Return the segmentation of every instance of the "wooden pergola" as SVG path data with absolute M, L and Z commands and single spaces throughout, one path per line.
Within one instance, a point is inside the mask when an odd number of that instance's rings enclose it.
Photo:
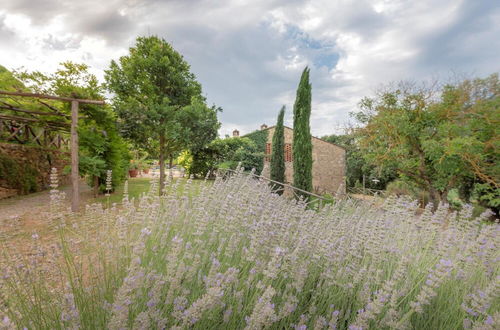
M 64 97 L 34 93 L 18 92 L 0 91 L 0 95 L 31 98 L 38 99 L 40 104 L 50 110 L 50 112 L 38 111 L 23 109 L 0 100 L 0 109 L 8 110 L 21 113 L 25 113 L 34 116 L 60 116 L 71 120 L 70 130 L 71 144 L 71 175 L 72 189 L 71 208 L 73 212 L 77 212 L 79 208 L 79 163 L 78 152 L 79 146 L 77 129 L 78 125 L 79 103 L 88 104 L 105 105 L 105 102 L 101 100 L 94 100 Z M 55 107 L 45 102 L 41 101 L 42 99 L 55 100 L 65 102 L 71 102 L 71 117 L 65 114 Z M 54 127 L 64 127 L 65 123 L 60 123 L 56 121 L 49 121 L 47 124 Z M 25 117 L 9 116 L 2 116 L 6 119 L 18 120 L 22 119 L 26 119 Z

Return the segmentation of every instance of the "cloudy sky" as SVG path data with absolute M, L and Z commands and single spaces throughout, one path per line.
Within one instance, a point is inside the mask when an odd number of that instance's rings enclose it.
M 496 0 L 317 0 L 306 1 L 288 0 L 0 0 L 0 63 L 10 69 L 22 67 L 31 70 L 53 71 L 59 62 L 67 60 L 88 63 L 100 79 L 111 60 L 126 54 L 137 35 L 159 35 L 169 42 L 186 58 L 203 87 L 208 100 L 224 109 L 219 118 L 223 124 L 220 134 L 224 135 L 237 128 L 245 134 L 264 123 L 272 125 L 282 104 L 287 106 L 286 124 L 291 125 L 291 113 L 300 73 L 306 65 L 310 66 L 313 95 L 311 126 L 314 135 L 332 134 L 348 121 L 348 112 L 356 110 L 358 101 L 384 83 L 407 79 L 419 80 L 449 77 L 452 72 L 470 76 L 481 76 L 500 71 L 500 3 Z

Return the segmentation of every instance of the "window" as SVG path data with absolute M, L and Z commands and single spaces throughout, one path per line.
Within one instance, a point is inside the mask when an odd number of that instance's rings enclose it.
M 270 161 L 271 149 L 271 143 L 267 143 L 266 145 L 265 156 L 266 154 L 265 158 L 265 161 Z
M 290 143 L 286 143 L 284 148 L 285 156 L 285 162 L 292 162 L 292 148 Z

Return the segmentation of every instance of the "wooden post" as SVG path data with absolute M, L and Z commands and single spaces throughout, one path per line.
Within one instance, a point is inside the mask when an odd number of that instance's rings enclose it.
M 367 194 L 366 193 L 365 191 L 366 187 L 365 189 L 366 186 L 365 183 L 365 176 L 363 173 L 363 195 Z
M 79 208 L 79 173 L 78 144 L 78 134 L 77 130 L 78 126 L 78 111 L 79 105 L 78 101 L 73 100 L 71 103 L 71 167 L 71 171 L 72 193 L 71 208 L 72 212 L 77 212 Z

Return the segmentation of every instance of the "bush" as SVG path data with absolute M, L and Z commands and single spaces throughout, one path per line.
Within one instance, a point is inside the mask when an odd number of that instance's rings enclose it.
M 0 153 L 0 179 L 6 182 L 9 188 L 13 189 L 17 189 L 19 194 L 26 194 L 38 191 L 39 187 L 37 179 L 40 175 L 38 171 L 27 164 L 20 164 L 12 159 L 8 156 Z
M 428 204 L 430 197 L 428 192 L 422 190 L 416 186 L 406 181 L 400 180 L 396 180 L 387 184 L 385 195 L 388 196 L 393 195 L 399 197 L 404 196 L 408 196 L 411 200 L 415 200 L 419 201 L 422 207 Z

